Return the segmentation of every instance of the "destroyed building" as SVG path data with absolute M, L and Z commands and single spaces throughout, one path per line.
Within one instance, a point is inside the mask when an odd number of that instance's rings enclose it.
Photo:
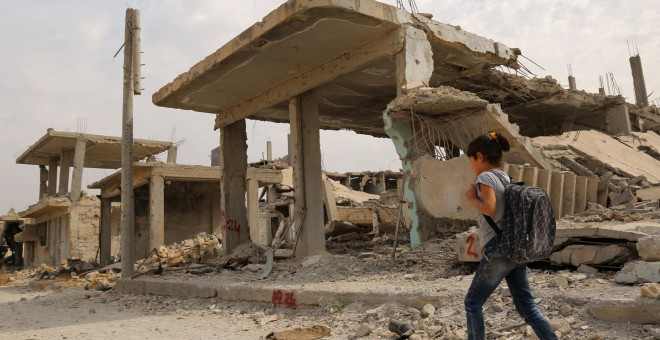
M 24 265 L 29 268 L 40 264 L 57 265 L 70 258 L 91 261 L 96 259 L 99 246 L 100 223 L 99 219 L 101 206 L 98 198 L 82 191 L 83 173 L 84 168 L 116 169 L 121 167 L 121 138 L 83 133 L 62 132 L 48 129 L 47 133 L 17 158 L 16 164 L 39 165 L 40 171 L 38 201 L 26 210 L 19 213 L 19 217 L 25 220 L 24 227 L 20 240 L 23 244 Z M 171 142 L 156 141 L 136 139 L 134 143 L 133 160 L 137 162 L 164 152 L 173 147 Z
M 188 239 L 199 233 L 221 234 L 220 189 L 219 185 L 220 167 L 187 165 L 170 163 L 143 162 L 134 164 L 133 182 L 135 218 L 134 227 L 134 258 L 143 259 L 151 250 Z M 91 189 L 100 189 L 101 208 L 100 213 L 101 232 L 100 239 L 100 264 L 110 264 L 113 257 L 120 257 L 121 253 L 117 219 L 121 206 L 112 209 L 112 204 L 120 202 L 121 172 L 117 172 L 88 186 Z M 247 200 L 249 207 L 258 206 L 258 188 L 275 183 L 280 183 L 282 176 L 278 170 L 250 169 L 247 176 L 248 181 L 257 187 L 251 189 Z M 240 232 L 240 224 L 233 228 Z
M 527 172 L 537 181 L 545 180 L 551 195 L 555 187 L 555 209 L 569 213 L 584 210 L 587 202 L 593 203 L 611 201 L 608 173 L 626 179 L 634 173 L 618 171 L 611 166 L 585 173 L 575 172 L 576 165 L 554 162 L 531 137 L 561 134 L 568 131 L 590 130 L 641 137 L 632 132 L 645 130 L 654 139 L 659 115 L 656 107 L 629 104 L 619 95 L 592 94 L 574 89 L 565 89 L 551 77 L 531 79 L 501 71 L 507 69 L 525 74 L 520 50 L 433 20 L 430 15 L 411 13 L 374 1 L 308 1 L 290 0 L 155 93 L 152 99 L 159 106 L 216 114 L 215 128 L 220 130 L 222 224 L 232 221 L 253 228 L 247 219 L 245 203 L 247 163 L 245 118 L 291 124 L 290 157 L 293 166 L 295 193 L 295 220 L 301 233 L 297 255 L 304 256 L 321 251 L 326 247 L 323 232 L 323 183 L 321 173 L 319 129 L 348 130 L 381 138 L 390 137 L 402 161 L 404 215 L 409 228 L 412 246 L 416 247 L 435 231 L 451 228 L 444 219 L 474 219 L 474 213 L 458 200 L 461 185 L 472 180 L 463 172 L 454 170 L 464 168 L 460 155 L 473 137 L 496 129 L 512 141 L 512 151 L 505 156 L 508 164 L 535 168 Z M 227 252 L 248 240 L 249 233 L 236 233 L 224 227 L 222 237 Z M 658 168 L 645 171 L 641 180 L 647 188 L 655 185 Z M 577 152 L 578 159 L 563 154 L 569 161 L 594 158 Z M 653 154 L 655 146 L 647 140 L 643 146 Z

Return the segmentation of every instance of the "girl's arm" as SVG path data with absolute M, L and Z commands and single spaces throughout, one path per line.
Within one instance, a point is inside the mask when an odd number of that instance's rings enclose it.
M 469 204 L 481 213 L 490 216 L 494 216 L 496 212 L 496 197 L 495 192 L 493 188 L 482 183 L 479 183 L 479 186 L 483 201 L 480 201 L 477 196 L 476 189 L 474 186 L 471 186 L 469 190 L 464 194 Z

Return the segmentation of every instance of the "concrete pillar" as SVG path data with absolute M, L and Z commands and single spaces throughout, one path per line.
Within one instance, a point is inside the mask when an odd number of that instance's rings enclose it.
M 587 197 L 586 201 L 589 203 L 596 203 L 598 202 L 597 198 L 598 186 L 599 179 L 595 177 L 588 177 L 587 180 Z
M 413 173 L 412 164 L 415 158 L 414 149 L 415 143 L 411 121 L 404 119 L 393 119 L 388 113 L 384 113 L 383 118 L 385 131 L 394 144 L 397 153 L 402 161 L 402 169 L 404 176 L 402 192 L 402 200 L 406 202 L 402 218 L 410 229 L 411 248 L 415 249 L 433 233 L 433 227 L 428 216 L 423 212 L 415 195 L 419 182 Z M 409 89 L 429 85 L 434 69 L 433 52 L 425 32 L 412 26 L 403 26 L 399 31 L 399 38 L 403 43 L 403 49 L 396 56 L 396 69 L 397 95 L 403 94 Z
M 379 182 L 377 188 L 378 194 L 379 194 L 386 191 L 386 180 L 385 173 L 383 172 L 381 172 L 378 177 Z
M 429 85 L 431 76 L 434 69 L 433 52 L 429 41 L 425 32 L 412 26 L 403 26 L 400 31 L 401 38 L 404 42 L 404 49 L 396 55 L 396 65 L 398 94 L 404 93 L 406 89 Z
M 577 177 L 574 173 L 570 172 L 566 172 L 564 175 L 563 200 L 562 205 L 562 210 L 563 216 L 568 215 L 573 215 L 575 211 L 576 191 L 576 181 Z
M 247 207 L 248 223 L 251 241 L 256 244 L 260 245 L 269 246 L 272 240 L 272 236 L 269 223 L 266 223 L 265 228 L 260 228 L 259 218 L 260 214 L 259 207 L 259 190 L 258 181 L 255 179 L 247 179 Z
M 164 194 L 165 186 L 163 177 L 159 175 L 153 175 L 150 180 L 149 195 L 149 245 L 148 252 L 156 248 L 157 250 L 160 246 L 165 244 L 165 239 L 164 222 L 165 224 Z
M 229 254 L 239 245 L 249 240 L 249 231 L 245 201 L 246 193 L 247 158 L 247 139 L 245 118 L 220 129 L 221 165 L 221 185 L 220 210 L 223 247 L 225 254 Z
M 178 148 L 177 146 L 173 146 L 168 149 L 167 158 L 167 163 L 170 164 L 176 164 Z
M 318 102 L 314 94 L 291 98 L 289 107 L 290 117 L 292 162 L 295 193 L 295 214 L 294 219 L 299 227 L 298 243 L 295 252 L 295 256 L 300 258 L 319 253 L 325 250 L 325 241 L 323 216 L 323 185 L 321 175 L 321 164 L 319 118 Z
M 278 200 L 281 196 L 278 192 L 277 190 L 277 186 L 275 185 L 268 185 L 267 190 L 267 201 L 268 203 L 272 203 Z
M 273 160 L 272 155 L 272 143 L 271 141 L 267 141 L 267 161 L 270 162 Z
M 557 220 L 563 216 L 563 208 L 562 201 L 563 197 L 564 181 L 564 173 L 556 172 L 551 172 L 551 184 L 550 195 L 551 203 Z
M 47 190 L 48 196 L 55 196 L 57 192 L 57 175 L 58 175 L 57 171 L 59 160 L 60 159 L 56 157 L 52 157 L 49 159 L 48 178 L 48 185 Z
M 508 174 L 509 173 L 510 165 L 509 163 L 503 162 L 502 170 L 506 173 Z
M 73 170 L 71 192 L 71 199 L 74 203 L 80 199 L 82 188 L 82 181 L 86 148 L 86 140 L 82 139 L 78 139 L 76 143 L 73 165 L 74 169 Z
M 524 166 L 522 165 L 514 164 L 510 164 L 509 169 L 508 175 L 512 178 L 513 182 L 521 182 L 523 181 L 524 171 Z
M 588 177 L 580 176 L 576 178 L 575 192 L 575 196 L 574 213 L 577 214 L 582 212 L 586 210 L 587 202 L 587 189 L 588 189 L 587 185 Z
M 631 67 L 633 79 L 636 100 L 636 104 L 640 107 L 644 107 L 648 106 L 648 97 L 642 66 L 641 57 L 637 55 L 629 59 Z
M 346 177 L 343 182 L 343 185 L 349 188 L 351 188 L 351 175 L 348 173 L 346 173 Z
M 607 204 L 609 191 L 608 187 L 604 189 L 599 191 L 597 191 L 597 203 L 602 206 L 607 208 Z
M 607 132 L 612 135 L 622 134 L 629 135 L 632 133 L 629 112 L 627 105 L 622 104 L 620 105 L 614 106 L 607 109 L 606 112 Z
M 605 89 L 601 87 L 601 88 L 598 89 L 599 93 L 599 95 L 604 95 L 602 96 L 606 95 Z
M 523 170 L 523 181 L 525 185 L 532 186 L 537 186 L 538 178 L 538 171 L 539 169 L 535 167 L 525 167 Z
M 40 172 L 40 181 L 39 192 L 39 196 L 38 201 L 39 199 L 40 201 L 43 196 L 48 194 L 48 182 L 49 174 L 48 170 L 45 165 L 41 165 L 39 166 Z
M 551 187 L 552 173 L 550 170 L 544 169 L 538 169 L 537 179 L 537 183 L 536 186 L 545 190 L 548 195 L 551 196 Z
M 100 214 L 99 237 L 99 257 L 100 265 L 103 266 L 110 264 L 112 260 L 111 249 L 112 240 L 111 231 L 111 203 L 112 205 L 111 199 L 107 198 L 101 198 Z
M 72 150 L 62 150 L 61 154 L 60 163 L 60 168 L 59 185 L 58 196 L 65 196 L 68 191 L 69 179 L 69 174 L 70 168 L 72 164 L 73 152 Z
M 577 90 L 576 83 L 576 78 L 572 75 L 568 77 L 569 87 L 570 90 Z

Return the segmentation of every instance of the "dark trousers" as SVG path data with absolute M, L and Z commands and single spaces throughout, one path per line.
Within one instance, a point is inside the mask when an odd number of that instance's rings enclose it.
M 550 339 L 558 339 L 548 321 L 537 307 L 532 296 L 527 275 L 527 264 L 516 264 L 506 258 L 497 256 L 489 257 L 493 250 L 495 244 L 493 239 L 485 248 L 485 255 L 479 265 L 469 289 L 465 297 L 465 306 L 467 318 L 468 339 L 485 339 L 483 305 L 502 280 L 506 280 L 517 312 L 533 329 L 540 340 Z

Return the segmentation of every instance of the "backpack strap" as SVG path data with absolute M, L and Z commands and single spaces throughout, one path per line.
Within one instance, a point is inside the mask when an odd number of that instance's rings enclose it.
M 485 219 L 493 230 L 495 231 L 498 236 L 501 236 L 502 232 L 502 231 L 497 225 L 491 217 L 485 214 L 482 214 Z M 503 175 L 495 171 L 490 171 L 489 169 L 489 172 L 493 173 L 501 182 L 506 188 L 507 184 L 513 183 L 512 179 L 509 175 L 509 183 L 507 183 L 504 179 Z
M 482 214 L 485 219 L 498 236 L 501 236 L 502 232 L 502 230 L 501 230 L 490 216 L 483 214 Z

